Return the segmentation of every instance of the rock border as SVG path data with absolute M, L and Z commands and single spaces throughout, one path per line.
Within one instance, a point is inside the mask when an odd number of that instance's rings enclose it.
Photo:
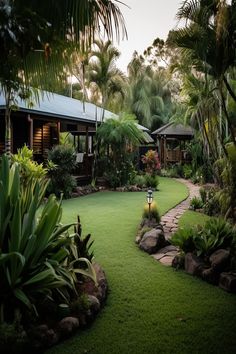
M 89 326 L 93 322 L 105 303 L 108 292 L 108 285 L 104 270 L 101 267 L 98 263 L 94 263 L 93 266 L 97 276 L 97 285 L 89 278 L 85 278 L 85 281 L 77 284 L 77 287 L 79 294 L 85 296 L 88 306 L 86 310 L 75 313 L 67 307 L 59 320 L 51 324 L 42 322 L 24 331 L 24 343 L 19 349 L 17 346 L 15 353 L 43 353 L 44 351 L 75 334 L 78 329 L 83 329 Z

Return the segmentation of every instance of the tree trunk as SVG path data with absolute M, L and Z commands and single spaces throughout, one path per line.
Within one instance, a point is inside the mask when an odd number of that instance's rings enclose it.
M 234 133 L 234 129 L 231 121 L 227 111 L 225 100 L 225 98 L 221 87 L 220 86 L 219 91 L 220 91 L 222 107 L 227 121 L 228 122 L 228 126 L 229 128 L 232 141 L 236 147 L 236 142 Z
M 233 91 L 226 77 L 224 75 L 223 78 L 223 82 L 224 82 L 227 89 L 229 93 L 235 102 L 236 102 L 236 95 Z

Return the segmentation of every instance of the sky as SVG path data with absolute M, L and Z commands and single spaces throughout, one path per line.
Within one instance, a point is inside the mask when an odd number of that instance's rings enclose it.
M 177 25 L 177 21 L 175 17 L 178 9 L 181 5 L 183 1 L 181 0 L 123 0 L 124 3 L 129 6 L 129 8 L 122 5 L 119 5 L 121 11 L 124 17 L 128 34 L 128 40 L 121 41 L 118 45 L 115 41 L 114 44 L 121 52 L 121 56 L 117 61 L 117 65 L 122 71 L 126 72 L 126 68 L 132 57 L 132 53 L 136 50 L 140 55 L 148 46 L 152 45 L 153 40 L 158 37 L 162 39 L 166 39 L 169 31 Z

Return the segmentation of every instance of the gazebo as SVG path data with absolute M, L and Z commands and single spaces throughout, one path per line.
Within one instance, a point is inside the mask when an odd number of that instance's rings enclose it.
M 193 137 L 194 133 L 193 129 L 189 126 L 185 126 L 181 124 L 169 123 L 152 132 L 152 136 L 156 137 L 160 159 L 161 164 L 166 168 L 168 164 L 179 163 L 188 163 L 190 159 L 187 153 L 186 148 L 186 142 L 190 141 Z

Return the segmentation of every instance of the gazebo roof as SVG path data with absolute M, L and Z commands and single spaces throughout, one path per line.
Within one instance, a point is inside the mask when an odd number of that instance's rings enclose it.
M 167 124 L 152 132 L 152 135 L 162 136 L 177 137 L 191 137 L 195 134 L 194 133 L 193 129 L 189 126 L 185 126 L 181 124 L 167 123 L 169 124 Z

